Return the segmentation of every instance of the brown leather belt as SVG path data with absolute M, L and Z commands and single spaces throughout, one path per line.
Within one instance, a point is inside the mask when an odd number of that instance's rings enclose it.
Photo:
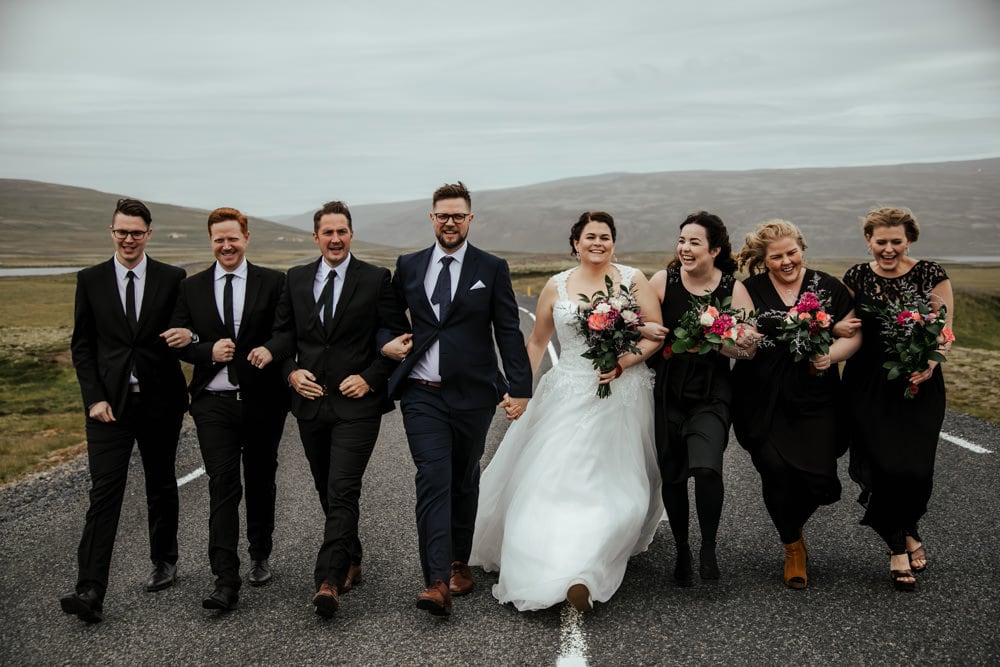
M 428 386 L 433 388 L 440 389 L 442 384 L 439 382 L 430 381 L 418 378 L 409 378 L 410 381 L 421 385 Z

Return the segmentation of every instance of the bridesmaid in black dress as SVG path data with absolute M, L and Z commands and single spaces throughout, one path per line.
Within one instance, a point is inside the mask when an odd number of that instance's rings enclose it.
M 760 345 L 753 359 L 734 364 L 734 429 L 741 446 L 748 451 L 761 477 L 763 500 L 783 544 L 785 554 L 784 581 L 790 588 L 801 589 L 808 585 L 806 546 L 803 537 L 803 527 L 819 506 L 834 503 L 840 498 L 841 487 L 837 473 L 837 458 L 847 450 L 846 435 L 841 432 L 842 416 L 839 373 L 836 364 L 850 357 L 860 347 L 860 337 L 835 339 L 828 353 L 796 363 L 787 343 L 774 340 Z M 803 291 L 822 292 L 830 300 L 829 310 L 834 322 L 853 317 L 852 301 L 846 288 L 835 277 L 804 267 L 803 252 L 807 246 L 798 227 L 786 221 L 774 220 L 761 224 L 748 235 L 738 260 L 751 276 L 743 281 L 757 312 L 757 330 L 765 336 L 774 337 L 781 321 Z
M 859 329 L 865 331 L 861 351 L 846 364 L 844 379 L 851 406 L 852 428 L 850 475 L 861 487 L 860 503 L 867 508 L 861 523 L 871 526 L 890 547 L 890 575 L 896 590 L 914 590 L 916 580 L 914 574 L 925 570 L 928 558 L 916 525 L 926 512 L 931 493 L 936 450 L 945 410 L 945 386 L 940 366 L 933 360 L 926 371 L 890 381 L 882 365 L 887 359 L 878 320 L 863 306 L 880 306 L 902 299 L 908 291 L 929 299 L 934 310 L 945 304 L 948 322 L 954 322 L 954 303 L 951 283 L 940 264 L 907 256 L 908 248 L 919 236 L 919 224 L 909 211 L 897 208 L 877 208 L 864 217 L 863 231 L 874 260 L 851 267 L 843 278 L 858 307 L 859 318 L 838 324 L 833 332 L 840 336 L 856 336 Z M 910 400 L 903 397 L 906 382 L 920 386 L 917 395 Z M 946 353 L 951 344 L 943 344 L 939 351 Z
M 703 354 L 692 351 L 676 354 L 657 355 L 651 364 L 657 372 L 654 390 L 657 456 L 663 482 L 662 496 L 677 549 L 674 578 L 680 586 L 693 586 L 692 559 L 688 536 L 689 520 L 688 477 L 695 478 L 695 503 L 701 535 L 700 572 L 701 579 L 718 579 L 720 575 L 716 555 L 716 542 L 724 495 L 722 472 L 724 451 L 728 442 L 731 396 L 729 357 L 752 356 L 755 337 L 748 333 L 733 346 Z M 691 308 L 691 297 L 710 293 L 719 301 L 732 296 L 732 307 L 749 311 L 752 305 L 745 289 L 733 276 L 736 266 L 727 229 L 718 216 L 703 211 L 689 215 L 681 224 L 675 257 L 666 269 L 656 273 L 649 282 L 660 299 L 664 327 L 644 326 L 646 334 L 670 340 L 669 331 L 676 327 L 684 313 Z

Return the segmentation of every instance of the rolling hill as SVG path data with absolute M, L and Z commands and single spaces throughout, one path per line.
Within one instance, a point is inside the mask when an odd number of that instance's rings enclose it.
M 740 247 L 743 236 L 761 221 L 777 217 L 793 221 L 804 231 L 812 257 L 861 257 L 865 250 L 858 219 L 876 204 L 909 206 L 922 224 L 922 236 L 915 252 L 923 257 L 1000 256 L 1000 158 L 974 161 L 884 166 L 744 171 L 700 171 L 635 174 L 618 173 L 554 181 L 530 186 L 484 191 L 473 190 L 473 209 L 476 215 L 470 237 L 478 246 L 500 251 L 568 252 L 567 231 L 583 210 L 604 209 L 614 214 L 619 231 L 618 252 L 656 251 L 671 252 L 680 223 L 689 212 L 705 208 L 725 219 L 735 246 Z M 358 239 L 396 239 L 399 245 L 423 245 L 431 240 L 429 192 L 426 200 L 351 206 Z M 311 213 L 283 218 L 286 225 L 311 228 Z

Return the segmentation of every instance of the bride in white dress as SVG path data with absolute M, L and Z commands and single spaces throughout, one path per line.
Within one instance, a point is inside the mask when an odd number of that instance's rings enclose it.
M 539 297 L 535 327 L 527 345 L 532 371 L 536 373 L 553 332 L 557 332 L 561 346 L 560 360 L 541 380 L 524 414 L 512 424 L 481 478 L 478 511 L 470 563 L 500 574 L 492 593 L 502 603 L 510 602 L 521 611 L 548 608 L 566 599 L 579 611 L 591 610 L 593 601 L 607 602 L 621 585 L 629 557 L 647 549 L 663 512 L 653 432 L 652 376 L 643 361 L 660 347 L 658 343 L 644 338 L 637 344 L 642 354 L 627 353 L 619 359 L 623 372 L 598 373 L 590 360 L 579 356 L 587 349 L 574 321 L 581 304 L 578 295 L 605 289 L 605 274 L 627 288 L 634 285 L 636 299 L 646 321 L 660 322 L 660 310 L 656 297 L 640 270 L 612 263 L 616 232 L 611 215 L 601 212 L 586 212 L 572 228 L 570 242 L 581 264 L 550 279 Z M 611 382 L 612 396 L 603 399 L 596 396 L 597 384 Z

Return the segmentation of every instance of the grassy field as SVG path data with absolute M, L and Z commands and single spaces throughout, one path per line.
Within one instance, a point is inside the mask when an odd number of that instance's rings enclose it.
M 84 449 L 84 418 L 81 400 L 68 350 L 72 324 L 75 275 L 0 278 L 0 484 L 28 471 L 54 464 Z M 994 380 L 1000 373 L 1000 280 L 1000 265 L 950 265 L 945 266 L 956 289 L 956 333 L 959 345 L 953 350 L 946 368 L 948 408 L 1000 423 L 1000 386 Z M 569 255 L 508 254 L 516 291 L 536 296 L 550 275 L 574 264 Z M 620 257 L 621 261 L 641 268 L 649 275 L 664 265 L 663 254 L 645 253 Z M 814 267 L 840 276 L 853 261 L 825 260 L 811 262 Z M 362 255 L 365 259 L 392 267 L 396 254 L 385 253 L 377 256 Z M 257 256 L 261 264 L 282 268 L 287 266 L 280 256 Z

